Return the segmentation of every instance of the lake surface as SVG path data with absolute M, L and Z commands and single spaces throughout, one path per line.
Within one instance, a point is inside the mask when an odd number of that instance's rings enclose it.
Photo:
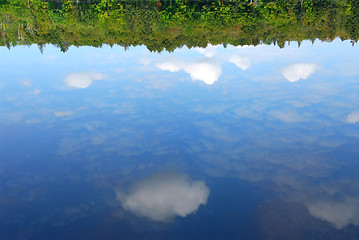
M 285 42 L 285 46 L 261 43 L 254 45 L 208 44 L 204 47 L 183 46 L 172 51 L 149 51 L 149 46 L 132 44 L 125 46 L 104 44 L 101 48 L 68 45 L 64 54 L 62 46 L 50 44 L 29 44 L 0 48 L 0 239 L 261 239 L 359 239 L 359 48 L 353 39 L 344 40 L 337 37 L 332 41 L 309 40 Z

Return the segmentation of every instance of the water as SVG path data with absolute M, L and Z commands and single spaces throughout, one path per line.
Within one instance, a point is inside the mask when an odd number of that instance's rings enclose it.
M 343 40 L 336 38 L 330 42 L 303 40 L 298 48 L 298 41 L 288 41 L 284 47 L 264 44 L 253 45 L 209 44 L 205 47 L 178 47 L 172 52 L 151 52 L 145 45 L 125 46 L 104 44 L 101 48 L 68 46 L 64 54 L 59 46 L 50 44 L 22 46 L 0 47 L 0 239 L 357 239 L 359 235 L 359 104 L 359 49 L 352 39 Z

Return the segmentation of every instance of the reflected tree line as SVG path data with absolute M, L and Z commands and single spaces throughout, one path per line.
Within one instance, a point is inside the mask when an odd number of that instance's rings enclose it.
M 204 47 L 208 44 L 254 45 L 263 44 L 274 44 L 284 48 L 286 42 L 295 41 L 300 45 L 301 41 L 309 39 L 313 41 L 317 39 L 324 41 L 331 41 L 338 37 L 344 40 L 350 39 L 354 45 L 359 39 L 359 0 L 290 0 L 273 2 L 268 0 L 232 1 L 222 1 L 200 0 L 195 1 L 177 0 L 168 0 L 154 1 L 148 0 L 116 1 L 112 0 L 92 1 L 65 1 L 13 0 L 0 0 L 0 45 L 10 47 L 18 45 L 25 45 L 38 44 L 41 52 L 45 44 L 56 44 L 64 53 L 71 46 L 91 46 L 100 47 L 104 44 L 113 45 L 117 44 L 126 48 L 130 46 L 145 45 L 152 51 L 172 51 L 179 47 L 186 46 L 190 48 L 195 46 Z

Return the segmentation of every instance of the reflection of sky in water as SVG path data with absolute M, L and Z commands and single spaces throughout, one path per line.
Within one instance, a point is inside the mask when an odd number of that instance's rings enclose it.
M 358 47 L 337 40 L 331 43 L 304 42 L 299 49 L 295 43 L 283 49 L 274 46 L 236 47 L 209 46 L 205 48 L 178 49 L 172 53 L 150 53 L 143 47 L 130 48 L 128 52 L 119 47 L 87 48 L 72 48 L 64 54 L 54 47 L 47 46 L 42 56 L 36 46 L 1 49 L 0 108 L 1 133 L 0 190 L 0 222 L 0 239 L 46 236 L 71 237 L 82 236 L 116 238 L 176 238 L 211 239 L 226 235 L 230 240 L 239 237 L 250 238 L 277 239 L 281 236 L 294 239 L 339 239 L 359 236 L 359 189 L 358 172 L 359 120 Z
M 206 204 L 209 193 L 209 190 L 203 181 L 197 181 L 191 182 L 186 176 L 182 176 L 175 173 L 170 172 L 168 173 L 156 174 L 148 178 L 144 179 L 133 187 L 129 193 L 125 193 L 120 189 L 116 190 L 117 199 L 119 199 L 124 209 L 134 212 L 137 215 L 146 217 L 151 220 L 165 222 L 176 216 L 186 217 L 187 215 L 196 211 L 201 204 Z

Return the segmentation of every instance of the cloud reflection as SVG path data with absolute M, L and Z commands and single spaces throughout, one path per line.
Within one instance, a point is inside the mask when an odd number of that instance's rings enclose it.
M 222 69 L 218 62 L 213 59 L 209 58 L 203 58 L 198 60 L 190 61 L 186 62 L 178 59 L 169 59 L 166 61 L 161 62 L 156 65 L 159 69 L 168 71 L 172 72 L 176 72 L 182 70 L 189 74 L 190 74 L 192 80 L 199 80 L 204 82 L 209 85 L 210 85 L 217 81 L 222 73 Z
M 73 115 L 73 112 L 71 111 L 56 111 L 58 112 L 54 112 L 54 115 L 57 117 L 64 117 Z
M 178 59 L 169 59 L 169 60 L 162 62 L 161 62 L 156 65 L 159 69 L 167 71 L 174 72 L 180 71 L 183 67 L 184 63 Z
M 180 175 L 172 173 L 162 173 L 160 174 L 156 174 L 137 183 L 127 194 L 120 191 L 116 192 L 117 197 L 120 201 L 123 208 L 134 213 L 136 215 L 145 217 L 151 220 L 165 222 L 176 216 L 186 217 L 188 215 L 195 212 L 201 204 L 205 205 L 210 192 L 204 181 L 193 181 L 185 175 Z
M 36 88 L 34 90 L 30 91 L 30 94 L 37 95 L 41 93 L 41 90 Z
M 25 86 L 26 87 L 31 87 L 32 86 L 32 82 L 29 80 L 23 80 L 22 82 L 21 80 L 21 85 Z
M 300 63 L 296 64 L 293 64 L 283 69 L 282 73 L 285 78 L 290 82 L 295 82 L 301 79 L 306 79 L 308 78 L 319 68 L 318 65 L 314 64 L 304 63 Z
M 351 224 L 359 226 L 359 199 L 353 198 L 348 197 L 342 201 L 325 201 L 313 203 L 308 205 L 308 209 L 311 215 L 313 216 L 331 223 L 338 229 L 343 228 Z
M 215 45 L 209 44 L 204 48 L 200 47 L 195 47 L 196 51 L 205 56 L 210 58 L 214 57 L 215 53 L 216 53 L 216 49 L 220 46 L 219 45 Z
M 350 123 L 354 124 L 359 122 L 359 110 L 354 112 L 353 112 L 348 115 L 347 118 L 347 122 Z
M 106 75 L 96 72 L 81 72 L 79 73 L 74 73 L 67 75 L 64 81 L 65 82 L 67 86 L 75 88 L 86 88 L 90 86 L 94 80 L 101 80 L 107 77 L 106 76 Z
M 233 56 L 231 56 L 229 60 L 230 62 L 235 64 L 235 65 L 243 70 L 245 70 L 249 68 L 251 66 L 251 62 L 249 58 L 237 56 L 235 55 Z

